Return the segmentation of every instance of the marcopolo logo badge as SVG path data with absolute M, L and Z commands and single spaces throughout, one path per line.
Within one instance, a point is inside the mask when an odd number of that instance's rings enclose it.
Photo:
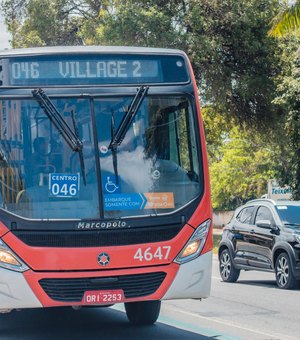
M 109 264 L 110 260 L 110 256 L 106 253 L 102 252 L 104 253 L 99 254 L 97 260 L 100 265 L 105 266 Z
M 125 221 L 119 221 L 108 221 L 102 222 L 94 221 L 96 222 L 90 221 L 92 222 L 87 222 L 81 221 L 83 222 L 78 222 L 76 226 L 76 229 L 82 230 L 86 230 L 105 229 L 116 229 L 128 227 L 129 229 L 129 227 Z

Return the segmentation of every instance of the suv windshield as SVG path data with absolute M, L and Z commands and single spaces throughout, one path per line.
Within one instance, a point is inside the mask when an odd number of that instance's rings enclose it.
M 275 207 L 281 220 L 283 224 L 290 225 L 296 225 L 300 226 L 300 206 L 288 205 L 279 205 Z
M 33 99 L 0 100 L 0 204 L 3 209 L 23 217 L 37 219 L 69 219 L 131 216 L 169 213 L 184 206 L 200 194 L 201 173 L 197 151 L 192 109 L 186 96 L 146 96 L 128 129 L 124 139 L 115 151 L 108 148 L 112 138 L 132 102 L 133 96 L 119 96 L 95 98 L 68 98 L 50 99 L 66 123 L 83 144 L 82 151 L 86 183 L 82 177 L 82 164 L 79 153 L 71 149 L 37 101 Z

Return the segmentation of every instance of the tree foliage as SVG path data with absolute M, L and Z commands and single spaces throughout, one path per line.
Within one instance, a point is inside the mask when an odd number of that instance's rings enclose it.
M 287 171 L 282 171 L 279 177 L 283 183 L 291 186 L 293 190 L 293 197 L 298 200 L 300 200 L 300 61 L 299 57 L 300 33 L 294 33 L 279 41 L 284 47 L 281 59 L 282 74 L 278 76 L 277 83 L 277 97 L 275 100 L 277 104 L 284 108 L 286 114 L 284 118 L 284 124 L 282 125 L 286 135 L 289 137 L 287 141 Z M 284 170 L 283 166 L 280 170 Z
M 289 2 L 285 3 L 281 10 L 278 14 L 272 21 L 272 26 L 268 33 L 269 33 L 270 36 L 277 37 L 282 37 L 299 29 L 300 25 L 300 1 L 298 0 L 296 2 L 290 5 L 289 6 Z
M 39 46 L 70 45 L 79 45 L 83 43 L 78 34 L 82 20 L 87 20 L 91 18 L 96 18 L 101 8 L 102 0 L 41 0 L 4 0 L 2 6 L 8 28 L 12 35 L 12 47 L 30 47 Z
M 261 125 L 274 117 L 277 108 L 272 105 L 272 100 L 274 93 L 273 75 L 278 72 L 278 61 L 276 57 L 276 44 L 273 39 L 269 39 L 266 35 L 269 20 L 273 17 L 276 6 L 275 1 L 262 1 L 258 0 L 244 1 L 231 1 L 206 0 L 202 1 L 194 1 L 188 16 L 190 28 L 188 37 L 190 53 L 196 66 L 197 77 L 204 85 L 206 99 L 214 103 L 219 112 L 225 112 L 236 117 L 242 122 L 246 120 L 252 124 L 257 122 Z M 193 51 L 193 46 L 197 46 L 197 51 Z
M 285 131 L 289 137 L 288 142 L 289 149 L 288 158 L 289 169 L 288 173 L 283 172 L 279 178 L 285 184 L 289 184 L 292 188 L 293 198 L 300 201 L 300 93 L 299 89 L 300 83 L 300 68 L 299 51 L 300 35 L 299 31 L 300 23 L 300 1 L 298 0 L 291 4 L 289 2 L 285 3 L 278 15 L 274 18 L 271 30 L 269 31 L 269 35 L 279 38 L 285 37 L 279 42 L 284 46 L 281 58 L 281 66 L 283 70 L 282 74 L 278 77 L 277 96 L 275 100 L 280 105 L 285 108 L 286 113 L 285 122 Z
M 274 87 L 273 76 L 278 73 L 277 42 L 267 36 L 270 21 L 277 11 L 278 3 L 274 0 L 256 0 L 244 1 L 228 0 L 224 1 L 212 0 L 196 0 L 166 1 L 152 0 L 144 1 L 117 0 L 109 2 L 99 13 L 98 18 L 84 21 L 79 34 L 87 44 L 148 46 L 165 47 L 175 47 L 183 49 L 187 52 L 192 62 L 197 80 L 202 90 L 201 94 L 205 102 L 209 101 L 221 112 L 237 117 L 241 121 L 247 120 L 260 126 L 278 113 L 278 108 L 271 103 L 274 96 Z
M 178 47 L 177 33 L 174 27 L 174 12 L 170 10 L 170 1 L 167 6 L 163 6 L 159 1 L 119 1 L 109 1 L 100 11 L 96 19 L 85 20 L 82 24 L 80 35 L 86 44 L 115 45 L 120 45 L 168 47 Z
M 267 192 L 267 184 L 268 180 L 277 177 L 287 159 L 285 144 L 287 140 L 283 128 L 281 132 L 271 126 L 265 130 L 264 134 L 258 134 L 255 130 L 249 127 L 236 125 L 232 119 L 226 124 L 224 117 L 211 108 L 205 108 L 202 110 L 205 127 L 210 165 L 210 169 L 211 185 L 213 208 L 218 209 L 232 209 L 250 199 L 260 197 Z

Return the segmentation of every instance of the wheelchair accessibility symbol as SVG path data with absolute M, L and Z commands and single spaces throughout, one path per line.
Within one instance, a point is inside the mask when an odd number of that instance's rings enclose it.
M 103 181 L 104 192 L 109 194 L 120 193 L 121 193 L 121 187 L 120 182 L 120 180 L 118 184 L 115 183 L 117 182 L 115 176 L 104 176 Z

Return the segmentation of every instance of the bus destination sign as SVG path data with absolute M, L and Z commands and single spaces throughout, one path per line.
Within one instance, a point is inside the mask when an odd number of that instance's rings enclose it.
M 117 84 L 153 83 L 176 82 L 188 82 L 188 75 L 184 60 L 181 56 L 142 56 L 94 55 L 61 56 L 40 56 L 6 59 L 2 60 L 3 72 L 3 85 L 14 86 L 20 86 L 61 85 L 94 85 Z M 176 70 L 176 76 L 173 75 Z

